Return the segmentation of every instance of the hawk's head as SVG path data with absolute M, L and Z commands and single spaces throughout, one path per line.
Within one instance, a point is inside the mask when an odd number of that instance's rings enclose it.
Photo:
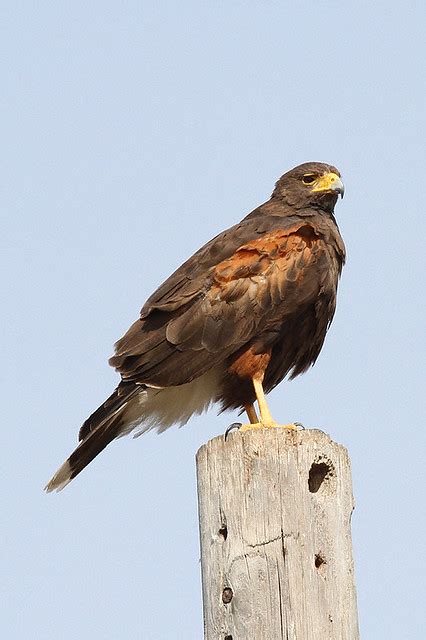
M 337 200 L 339 193 L 343 198 L 344 190 L 344 186 L 338 169 L 331 165 L 315 162 L 309 162 L 298 166 L 283 175 L 276 184 L 272 197 L 284 199 L 288 204 L 302 208 L 318 205 L 327 210 L 332 210 Z

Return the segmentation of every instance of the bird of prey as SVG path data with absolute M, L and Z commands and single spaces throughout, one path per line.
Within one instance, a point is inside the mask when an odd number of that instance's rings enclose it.
M 134 431 L 136 436 L 154 427 L 160 432 L 175 424 L 185 424 L 192 415 L 202 413 L 214 402 L 222 409 L 246 410 L 249 422 L 242 429 L 279 427 L 272 417 L 264 396 L 288 375 L 290 379 L 307 370 L 317 359 L 335 311 L 338 280 L 345 260 L 345 247 L 334 216 L 334 208 L 339 195 L 343 196 L 344 188 L 339 171 L 329 164 L 310 162 L 301 165 L 284 174 L 277 182 L 270 199 L 250 213 L 239 223 L 216 236 L 177 269 L 146 301 L 138 319 L 115 345 L 115 353 L 109 362 L 121 374 L 121 381 L 110 397 L 84 422 L 79 433 L 79 445 L 47 484 L 46 491 L 61 490 L 76 476 L 114 439 Z M 259 416 L 254 406 L 257 400 Z

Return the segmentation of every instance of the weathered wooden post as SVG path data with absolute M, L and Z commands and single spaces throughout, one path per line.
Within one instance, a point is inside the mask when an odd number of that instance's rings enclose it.
M 205 633 L 205 640 L 355 640 L 359 638 L 352 554 L 350 524 L 353 503 L 349 457 L 345 448 L 335 443 L 320 430 L 291 431 L 274 428 L 231 433 L 226 440 L 221 435 L 203 445 L 197 453 L 197 464 Z

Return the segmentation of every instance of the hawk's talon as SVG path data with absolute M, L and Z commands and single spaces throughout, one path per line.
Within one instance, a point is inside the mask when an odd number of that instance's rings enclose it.
M 233 422 L 226 430 L 224 436 L 225 442 L 230 432 L 236 429 L 238 430 L 243 426 L 242 423 L 237 422 Z

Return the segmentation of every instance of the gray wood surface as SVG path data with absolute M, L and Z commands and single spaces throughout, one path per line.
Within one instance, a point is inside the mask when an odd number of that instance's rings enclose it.
M 205 640 L 355 640 L 359 638 L 350 526 L 353 503 L 349 457 L 345 448 L 333 442 L 326 434 L 319 430 L 291 431 L 276 428 L 231 433 L 226 441 L 223 436 L 216 437 L 201 447 L 197 454 L 197 465 L 205 634 Z

